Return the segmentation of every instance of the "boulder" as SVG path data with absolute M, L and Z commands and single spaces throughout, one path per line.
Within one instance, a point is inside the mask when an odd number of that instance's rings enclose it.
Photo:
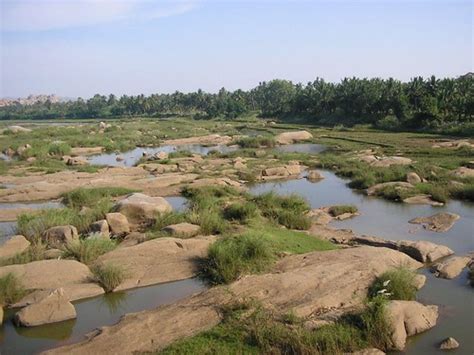
M 130 232 L 130 226 L 127 218 L 124 214 L 117 212 L 113 212 L 111 213 L 107 213 L 106 216 L 106 221 L 108 224 L 110 231 L 113 235 L 122 235 Z
M 445 212 L 442 212 L 426 217 L 418 217 L 413 219 L 408 222 L 414 224 L 422 224 L 424 228 L 431 231 L 440 232 L 445 232 L 449 230 L 460 217 L 459 215 L 452 213 Z
M 397 248 L 400 251 L 423 263 L 429 262 L 433 262 L 443 257 L 451 255 L 454 253 L 451 249 L 446 246 L 440 245 L 426 241 L 415 241 L 404 240 L 396 242 Z
M 323 179 L 324 179 L 324 177 L 321 173 L 316 170 L 312 170 L 308 173 L 307 178 L 310 181 L 319 181 Z
M 465 178 L 469 178 L 474 177 L 474 169 L 466 167 L 460 167 L 454 171 L 454 175 L 458 177 Z
M 262 175 L 265 176 L 278 176 L 285 177 L 290 175 L 288 171 L 285 167 L 275 167 L 271 168 L 267 168 L 262 171 Z
M 368 188 L 367 191 L 367 195 L 371 196 L 376 194 L 381 190 L 387 187 L 393 187 L 396 189 L 404 190 L 411 189 L 415 186 L 407 182 L 404 182 L 396 181 L 394 182 L 389 182 L 377 184 Z
M 109 229 L 109 225 L 106 219 L 105 219 L 94 222 L 90 226 L 90 231 L 93 233 L 97 233 L 106 238 L 109 238 L 110 236 Z
M 49 249 L 45 251 L 43 255 L 44 257 L 44 259 L 58 259 L 62 257 L 63 253 L 63 251 L 59 249 L 56 249 L 52 248 L 54 249 Z
M 207 250 L 210 244 L 214 241 L 214 237 L 202 237 L 187 239 L 170 238 L 166 237 L 148 241 L 132 246 L 124 248 L 118 248 L 99 257 L 97 261 L 100 264 L 104 264 L 113 263 L 121 265 L 127 272 L 127 277 L 116 289 L 116 291 L 190 278 L 195 276 L 197 271 L 196 260 L 207 255 Z
M 427 279 L 425 275 L 421 274 L 416 274 L 413 280 L 413 284 L 417 290 L 420 290 L 425 284 Z
M 310 210 L 307 214 L 311 219 L 312 223 L 322 225 L 326 225 L 330 222 L 331 222 L 333 218 L 330 214 L 323 210 L 318 208 L 319 209 L 314 209 Z
M 16 154 L 20 156 L 24 154 L 27 150 L 31 148 L 31 145 L 29 144 L 24 144 L 26 145 L 22 145 L 17 148 Z
M 451 337 L 449 337 L 445 339 L 440 343 L 439 349 L 444 350 L 451 350 L 456 349 L 459 347 L 459 343 L 458 342 L 455 338 Z
M 126 235 L 122 242 L 120 243 L 118 247 L 128 247 L 136 245 L 145 242 L 147 239 L 146 234 L 137 232 L 130 232 L 132 233 Z
M 247 169 L 247 165 L 240 161 L 235 161 L 233 165 L 234 169 L 239 170 L 243 170 Z
M 76 157 L 69 157 L 66 164 L 70 166 L 80 166 L 89 165 L 89 163 L 86 158 L 78 156 Z
M 411 184 L 415 185 L 415 184 L 423 182 L 422 181 L 422 180 L 418 174 L 414 172 L 411 172 L 407 174 L 406 181 Z
M 390 301 L 387 307 L 387 316 L 392 329 L 391 338 L 391 350 L 403 351 L 406 343 L 407 337 L 415 335 L 430 329 L 436 325 L 438 314 L 438 307 L 433 305 L 427 306 L 421 304 L 415 301 Z
M 405 157 L 395 156 L 391 156 L 393 157 L 383 157 L 377 160 L 372 162 L 371 165 L 375 167 L 389 167 L 393 165 L 408 165 L 414 162 L 410 159 Z
M 70 242 L 80 239 L 79 238 L 78 232 L 75 226 L 69 225 L 63 226 L 58 226 L 50 228 L 45 231 L 42 236 L 43 241 L 50 246 L 55 247 L 55 246 L 59 247 Z
M 166 226 L 161 230 L 169 234 L 174 237 L 183 238 L 188 238 L 196 236 L 199 232 L 200 230 L 200 226 L 198 225 L 187 223 L 178 223 L 180 224 L 175 224 Z
M 50 350 L 46 354 L 78 354 L 101 353 L 128 354 L 160 350 L 173 342 L 196 334 L 217 325 L 222 319 L 222 307 L 238 300 L 254 299 L 265 307 L 271 307 L 275 312 L 285 314 L 291 310 L 298 316 L 322 315 L 336 308 L 344 310 L 362 306 L 369 286 L 376 276 L 401 264 L 411 268 L 419 268 L 421 264 L 399 252 L 383 248 L 359 247 L 287 256 L 277 262 L 269 273 L 245 276 L 230 285 L 215 287 L 201 293 L 172 304 L 159 307 L 152 310 L 125 315 L 116 325 L 102 328 L 80 343 Z M 195 241 L 197 239 L 189 239 L 181 242 Z M 129 340 L 133 333 L 133 341 Z
M 289 165 L 286 165 L 285 167 L 289 174 L 290 175 L 298 175 L 300 174 L 302 170 L 302 166 L 298 164 L 293 164 Z
M 76 318 L 76 312 L 73 304 L 69 301 L 62 288 L 58 288 L 51 292 L 45 297 L 37 302 L 27 306 L 20 310 L 15 316 L 15 323 L 20 326 L 29 327 L 36 326 L 58 322 Z
M 153 155 L 152 158 L 154 160 L 164 160 L 168 159 L 169 155 L 169 154 L 163 151 L 160 151 Z
M 30 132 L 31 132 L 31 129 L 25 128 L 21 126 L 15 125 L 11 126 L 8 126 L 7 129 L 11 131 L 13 133 Z
M 413 196 L 403 199 L 403 202 L 409 204 L 432 205 L 430 206 L 442 206 L 445 204 L 444 203 L 437 201 L 433 200 L 431 196 L 432 195 L 422 194 L 421 195 L 417 195 Z
M 93 155 L 100 154 L 104 151 L 104 147 L 75 147 L 71 148 L 71 155 L 74 156 Z
M 26 264 L 11 265 L 0 267 L 0 277 L 13 272 L 21 281 L 26 290 L 51 290 L 59 288 L 63 288 L 65 293 L 71 301 L 96 296 L 104 293 L 104 290 L 99 286 L 91 282 L 92 274 L 87 266 L 75 260 L 43 260 L 31 262 Z M 20 301 L 19 306 L 23 305 Z
M 10 237 L 6 240 L 4 244 L 0 245 L 0 259 L 9 258 L 14 256 L 25 251 L 29 247 L 30 243 L 24 236 L 20 235 L 15 235 Z
M 164 197 L 153 197 L 140 193 L 133 193 L 117 203 L 114 207 L 114 212 L 119 212 L 126 216 L 130 223 L 135 226 L 140 225 L 144 223 L 148 223 L 156 218 L 156 215 L 172 211 L 172 207 Z
M 452 256 L 441 262 L 434 264 L 432 268 L 438 278 L 439 277 L 448 279 L 452 279 L 458 276 L 462 271 L 471 261 L 470 257 Z
M 368 349 L 363 349 L 358 351 L 346 354 L 343 355 L 385 355 L 386 353 L 376 348 L 366 348 Z
M 306 131 L 294 131 L 292 132 L 285 132 L 280 134 L 275 137 L 275 139 L 277 143 L 282 145 L 291 144 L 300 141 L 308 140 L 313 138 L 312 134 Z

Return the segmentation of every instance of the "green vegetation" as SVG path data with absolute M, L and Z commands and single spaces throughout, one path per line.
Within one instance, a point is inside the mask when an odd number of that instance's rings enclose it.
M 224 218 L 229 220 L 238 221 L 241 223 L 247 223 L 254 219 L 258 216 L 258 210 L 256 204 L 252 202 L 238 202 L 231 204 L 225 208 L 224 213 Z
M 356 206 L 352 205 L 339 205 L 335 206 L 331 206 L 328 211 L 331 216 L 336 217 L 346 213 L 350 213 L 352 214 L 358 212 L 358 210 Z
M 158 213 L 154 219 L 153 223 L 147 230 L 147 238 L 152 239 L 160 237 L 169 236 L 167 233 L 162 231 L 163 228 L 170 225 L 180 223 L 187 222 L 188 218 L 187 214 L 179 212 L 171 211 L 172 212 Z
M 121 266 L 113 264 L 105 264 L 103 265 L 94 265 L 91 269 L 96 281 L 102 286 L 107 293 L 113 291 L 117 287 L 125 280 L 126 276 L 126 271 Z
M 13 304 L 18 301 L 22 298 L 28 293 L 23 286 L 18 278 L 12 272 L 0 277 L 0 305 L 6 305 Z
M 35 261 L 42 260 L 44 259 L 44 255 L 46 250 L 46 246 L 40 241 L 33 243 L 23 252 L 9 258 L 0 259 L 0 266 L 12 265 L 15 264 L 24 264 Z
M 409 269 L 402 267 L 388 271 L 379 276 L 371 286 L 369 290 L 369 298 L 375 298 L 381 295 L 393 300 L 415 300 L 417 289 L 415 285 L 415 273 Z
M 116 248 L 116 242 L 112 240 L 98 236 L 96 237 L 93 236 L 88 238 L 70 242 L 65 246 L 64 255 L 67 258 L 72 257 L 76 259 L 82 263 L 89 264 L 95 261 L 99 256 L 108 252 Z
M 62 194 L 63 202 L 65 205 L 74 208 L 80 208 L 84 206 L 89 207 L 93 207 L 99 202 L 104 199 L 109 199 L 113 197 L 121 196 L 129 194 L 137 191 L 121 187 L 97 187 L 95 188 L 79 188 Z
M 267 148 L 271 148 L 275 146 L 276 142 L 274 138 L 269 136 L 268 137 L 258 136 L 256 137 L 247 137 L 237 140 L 236 144 L 243 148 L 260 148 L 264 147 Z

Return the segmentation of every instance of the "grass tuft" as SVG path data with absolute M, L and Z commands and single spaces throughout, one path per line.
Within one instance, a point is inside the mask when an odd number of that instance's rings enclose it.
M 79 208 L 84 206 L 88 207 L 92 207 L 105 198 L 109 199 L 113 197 L 122 196 L 137 191 L 131 189 L 120 187 L 98 187 L 96 188 L 79 188 L 62 194 L 63 202 L 65 205 L 74 208 Z
M 23 286 L 18 278 L 12 272 L 0 277 L 0 305 L 7 305 L 12 304 L 18 301 L 22 298 L 28 293 Z
M 331 216 L 336 217 L 346 213 L 353 213 L 351 214 L 358 212 L 358 208 L 356 206 L 352 205 L 339 205 L 335 206 L 331 206 L 328 211 Z
M 415 300 L 417 289 L 415 286 L 415 280 L 416 274 L 412 270 L 402 267 L 388 271 L 376 278 L 376 279 L 369 289 L 369 298 L 372 299 L 384 294 L 388 299 L 397 300 Z
M 105 238 L 98 237 L 96 238 L 91 238 L 74 241 L 68 243 L 65 247 L 64 253 L 64 257 L 72 257 L 82 263 L 87 264 L 93 262 L 101 255 L 113 250 L 116 246 L 116 242 L 112 240 Z
M 91 269 L 96 281 L 102 286 L 107 293 L 111 292 L 123 282 L 126 277 L 126 273 L 123 267 L 113 264 L 107 264 L 103 265 L 94 265 Z

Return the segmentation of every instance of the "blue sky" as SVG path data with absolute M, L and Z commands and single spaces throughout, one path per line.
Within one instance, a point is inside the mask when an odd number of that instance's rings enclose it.
M 221 87 L 250 89 L 261 81 L 280 78 L 304 83 L 320 76 L 329 81 L 337 81 L 346 76 L 371 77 L 394 77 L 405 80 L 417 75 L 457 76 L 473 70 L 473 2 L 450 0 L 367 0 L 353 1 L 243 0 L 239 1 L 193 0 L 174 1 L 158 0 L 1 0 L 1 78 L 0 97 L 17 97 L 31 94 L 50 93 L 70 97 L 89 97 L 96 93 L 132 94 L 197 90 L 216 91 Z

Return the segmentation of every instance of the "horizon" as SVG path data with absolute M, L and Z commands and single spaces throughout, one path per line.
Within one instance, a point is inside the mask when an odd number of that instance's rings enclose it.
M 64 1 L 1 0 L 2 14 L 1 37 L 1 79 L 0 98 L 10 98 L 52 94 L 67 98 L 88 98 L 96 94 L 121 96 L 142 94 L 203 91 L 213 93 L 224 87 L 230 91 L 251 89 L 261 82 L 279 78 L 305 84 L 319 77 L 329 82 L 338 82 L 345 77 L 374 78 L 393 78 L 403 81 L 420 76 L 457 77 L 473 71 L 472 18 L 472 1 L 344 1 L 331 2 L 239 1 L 164 1 L 157 3 L 146 0 L 80 0 L 68 4 Z

